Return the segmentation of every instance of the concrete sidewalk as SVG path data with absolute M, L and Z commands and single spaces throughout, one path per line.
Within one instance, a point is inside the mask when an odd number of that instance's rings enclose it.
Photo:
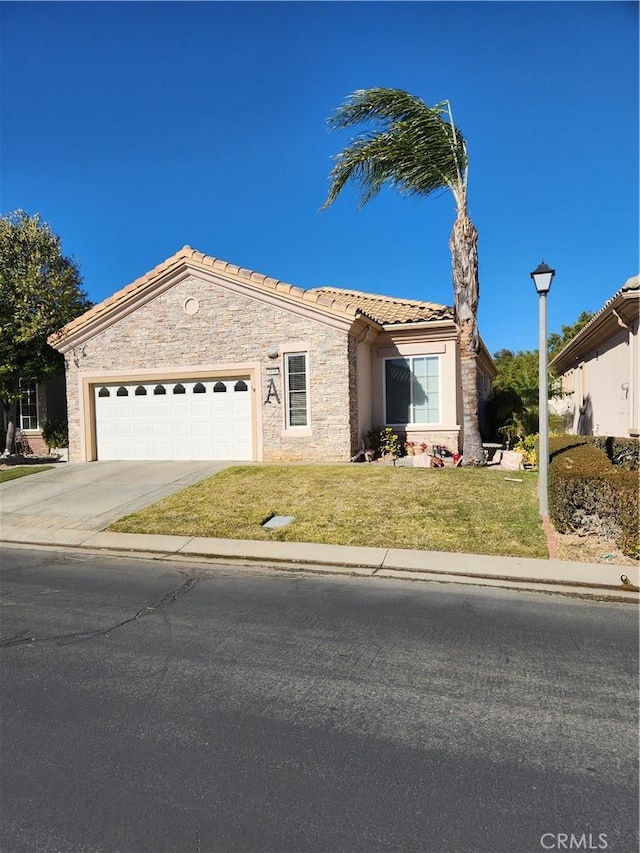
M 56 466 L 54 470 L 0 484 L 0 542 L 17 545 L 74 548 L 134 554 L 155 559 L 211 559 L 249 563 L 259 562 L 275 567 L 417 580 L 477 584 L 623 598 L 638 601 L 638 568 L 621 566 L 536 559 L 377 548 L 256 540 L 229 540 L 194 537 L 112 533 L 105 530 L 113 521 L 225 469 L 231 463 L 173 462 L 93 462 L 84 464 Z

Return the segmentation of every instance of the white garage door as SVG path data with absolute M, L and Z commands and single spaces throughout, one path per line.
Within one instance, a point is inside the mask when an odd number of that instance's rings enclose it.
M 252 460 L 251 395 L 248 378 L 198 381 L 108 384 L 95 387 L 97 458 L 103 460 Z

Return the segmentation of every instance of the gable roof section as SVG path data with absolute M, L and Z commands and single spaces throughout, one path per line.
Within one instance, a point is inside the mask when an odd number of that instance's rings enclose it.
M 549 366 L 554 368 L 560 374 L 574 366 L 576 362 L 609 339 L 619 329 L 638 319 L 640 312 L 640 276 L 636 275 L 628 279 L 625 283 L 604 305 L 580 331 L 551 361 Z
M 362 314 L 381 325 L 386 325 L 435 321 L 440 320 L 453 320 L 453 311 L 451 307 L 429 302 L 414 300 L 402 299 L 357 291 L 332 287 L 313 288 L 310 293 L 325 295 L 358 307 Z
M 311 311 L 320 319 L 350 325 L 361 315 L 358 307 L 322 294 L 317 294 L 259 273 L 201 253 L 186 245 L 178 252 L 141 277 L 96 305 L 49 337 L 48 342 L 62 353 L 83 342 L 174 284 L 181 275 L 185 276 L 192 272 L 212 275 L 223 283 L 232 288 L 293 309 Z
M 49 343 L 63 353 L 84 342 L 173 285 L 179 278 L 192 272 L 212 275 L 231 288 L 299 312 L 309 313 L 319 320 L 347 328 L 360 318 L 368 325 L 379 328 L 385 324 L 454 319 L 452 309 L 432 303 L 404 300 L 330 287 L 306 290 L 259 273 L 201 253 L 186 245 L 175 254 L 141 277 L 96 305 L 49 337 Z

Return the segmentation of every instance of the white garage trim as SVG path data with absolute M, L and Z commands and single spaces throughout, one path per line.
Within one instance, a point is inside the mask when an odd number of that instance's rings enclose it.
M 83 462 L 104 458 L 162 458 L 189 459 L 213 458 L 206 442 L 217 445 L 217 452 L 227 454 L 221 458 L 233 459 L 236 452 L 239 460 L 261 460 L 263 456 L 261 410 L 258 391 L 261 379 L 260 365 L 255 363 L 213 365 L 186 369 L 140 370 L 135 372 L 107 371 L 99 375 L 84 373 L 79 376 L 82 448 Z M 229 389 L 233 389 L 237 381 L 245 381 L 249 391 L 226 392 L 231 396 L 218 395 L 214 400 L 213 387 L 218 379 Z M 114 420 L 105 431 L 105 423 L 110 419 L 109 408 L 100 405 L 108 400 L 118 407 L 117 419 L 122 426 L 116 427 Z M 106 388 L 114 395 L 120 386 L 128 391 L 128 396 L 104 398 L 96 405 L 100 388 Z M 156 444 L 164 445 L 162 454 L 158 448 L 145 448 L 145 442 L 154 442 L 153 432 L 165 432 L 164 436 L 155 435 Z M 167 395 L 152 395 L 156 384 L 166 384 Z M 173 395 L 172 390 L 178 382 L 185 386 L 186 395 Z M 201 395 L 193 394 L 193 388 L 199 381 L 205 385 L 206 391 Z M 234 439 L 230 426 L 235 416 L 240 426 Z M 135 391 L 138 386 L 147 390 L 147 396 L 140 393 L 136 399 Z M 148 427 L 163 422 L 165 426 Z M 109 448 L 109 441 L 119 443 Z M 217 436 L 214 423 L 218 426 Z

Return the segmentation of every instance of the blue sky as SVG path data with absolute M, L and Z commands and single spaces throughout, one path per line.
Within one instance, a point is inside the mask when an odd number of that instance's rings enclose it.
M 358 213 L 356 191 L 348 190 L 328 211 L 320 213 L 333 156 L 352 134 L 327 130 L 326 119 L 354 89 L 381 86 L 406 89 L 431 104 L 448 98 L 470 148 L 470 213 L 480 234 L 480 331 L 490 350 L 537 348 L 537 297 L 528 273 L 543 259 L 558 271 L 549 298 L 549 332 L 574 322 L 581 310 L 598 310 L 638 267 L 638 4 L 634 2 L 453 2 L 19 3 L 1 3 L 1 161 L 0 210 L 4 214 L 19 207 L 42 216 L 62 238 L 64 252 L 79 260 L 86 290 L 95 302 L 103 299 L 188 244 L 204 252 L 304 287 L 329 285 L 452 304 L 448 237 L 455 214 L 452 198 L 404 199 L 388 189 Z

